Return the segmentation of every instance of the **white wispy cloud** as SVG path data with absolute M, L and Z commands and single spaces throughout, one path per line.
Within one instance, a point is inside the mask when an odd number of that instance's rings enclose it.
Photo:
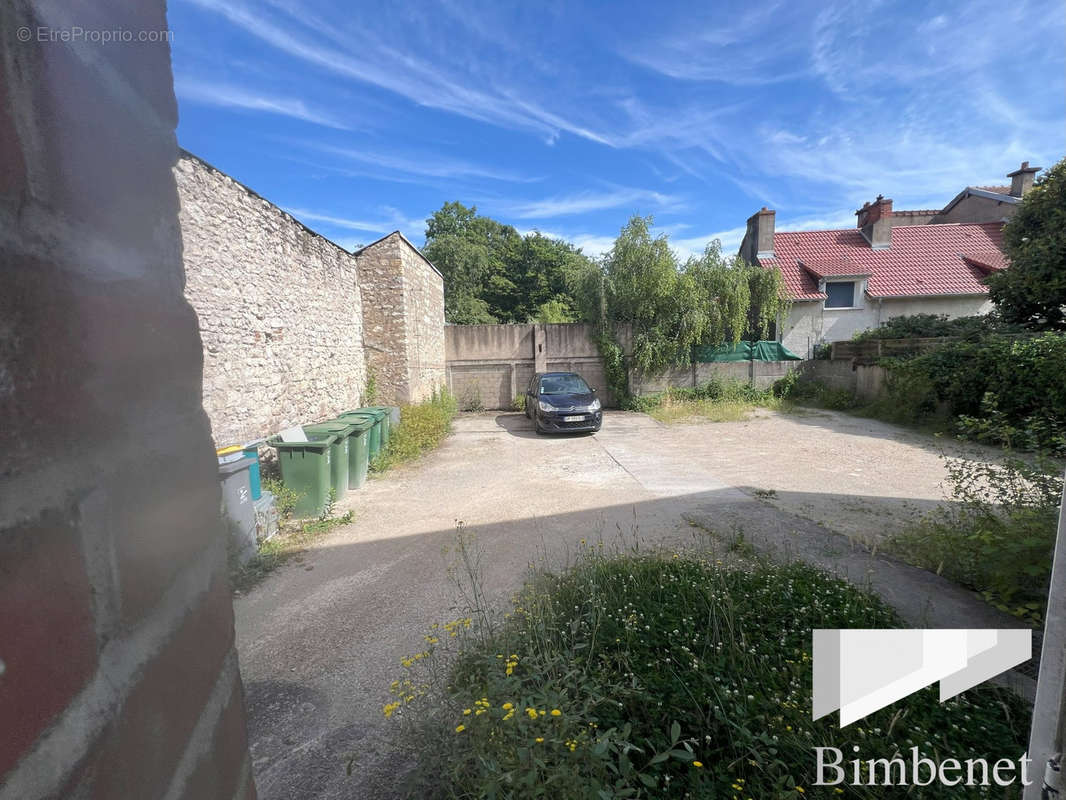
M 708 5 L 707 19 L 684 17 L 684 30 L 661 37 L 647 39 L 635 47 L 630 43 L 617 49 L 620 55 L 633 62 L 675 79 L 690 81 L 720 82 L 737 86 L 763 86 L 793 80 L 809 72 L 801 57 L 802 39 L 794 34 L 803 13 L 796 3 L 763 3 L 724 13 L 718 4 Z M 773 46 L 767 46 L 772 34 L 787 29 L 791 35 L 775 39 Z
M 517 204 L 510 209 L 510 215 L 522 219 L 550 218 L 580 214 L 623 207 L 634 213 L 645 212 L 651 207 L 658 209 L 677 208 L 680 201 L 676 197 L 649 190 L 622 187 L 605 192 L 587 191 Z
M 331 114 L 310 108 L 304 101 L 298 98 L 282 97 L 257 93 L 251 89 L 219 83 L 215 81 L 207 82 L 180 76 L 175 78 L 175 91 L 179 98 L 192 102 L 219 107 L 265 112 L 289 117 L 328 127 L 344 130 L 352 130 L 349 125 Z
M 397 209 L 387 206 L 380 209 L 383 215 L 381 219 L 357 219 L 296 207 L 286 207 L 285 211 L 303 222 L 321 223 L 318 227 L 326 229 L 354 230 L 379 235 L 399 230 L 412 241 L 419 242 L 424 234 L 425 220 L 421 218 L 412 218 L 405 215 Z M 317 226 L 307 225 L 313 228 Z
M 614 245 L 615 237 L 584 232 L 574 233 L 561 233 L 534 228 L 536 229 L 519 229 L 519 233 L 524 236 L 535 232 L 552 239 L 561 239 L 581 249 L 584 254 L 594 259 L 598 259 L 608 252 Z
M 527 178 L 513 171 L 488 167 L 466 161 L 449 159 L 438 154 L 428 153 L 410 153 L 405 155 L 345 147 L 340 147 L 310 142 L 306 145 L 320 151 L 340 156 L 348 160 L 389 171 L 395 171 L 413 175 L 441 178 L 480 178 L 512 182 L 537 182 L 540 178 Z
M 547 109 L 515 88 L 475 87 L 462 79 L 451 76 L 444 65 L 423 60 L 412 47 L 399 51 L 364 31 L 350 27 L 342 28 L 332 22 L 319 19 L 305 9 L 283 2 L 270 3 L 290 16 L 284 27 L 269 20 L 261 8 L 253 9 L 239 2 L 216 0 L 190 0 L 195 5 L 218 14 L 234 25 L 278 50 L 329 72 L 395 93 L 421 106 L 439 109 L 503 127 L 531 131 L 552 142 L 562 131 L 603 144 L 610 144 L 610 138 Z M 343 49 L 328 46 L 293 32 L 298 27 L 311 28 L 315 33 L 336 41 Z

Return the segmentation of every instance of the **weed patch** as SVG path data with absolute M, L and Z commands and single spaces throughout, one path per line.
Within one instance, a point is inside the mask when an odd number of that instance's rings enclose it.
M 948 484 L 954 502 L 930 514 L 910 528 L 889 540 L 886 548 L 912 564 L 933 571 L 982 594 L 989 603 L 1032 624 L 1041 624 L 1046 606 L 1060 498 L 1062 493 L 1061 466 L 1050 460 L 1040 459 L 1033 462 L 1011 457 L 998 464 L 960 458 L 948 460 Z
M 394 683 L 382 713 L 400 724 L 399 735 L 411 756 L 405 796 L 436 798 L 544 798 L 749 797 L 765 799 L 827 796 L 814 787 L 814 747 L 861 744 L 863 752 L 888 755 L 913 746 L 925 757 L 951 752 L 994 759 L 1025 750 L 1029 712 L 1021 701 L 996 687 L 978 687 L 940 705 L 935 687 L 921 691 L 842 732 L 834 717 L 812 722 L 811 635 L 814 628 L 901 627 L 900 621 L 879 599 L 803 565 L 777 565 L 740 555 L 726 563 L 700 552 L 604 555 L 601 547 L 584 546 L 575 566 L 565 571 L 533 574 L 504 620 L 491 620 L 476 592 L 469 615 L 428 630 L 423 651 L 402 660 L 404 675 Z M 896 796 L 893 789 L 851 788 L 849 796 L 868 798 Z M 931 786 L 922 790 L 922 798 L 954 797 L 953 789 Z M 746 551 L 742 537 L 731 550 Z
M 267 474 L 262 479 L 262 489 L 273 494 L 279 515 L 280 531 L 268 540 L 261 543 L 255 556 L 242 566 L 230 561 L 231 584 L 235 592 L 242 593 L 249 591 L 273 571 L 304 551 L 314 539 L 338 526 L 350 523 L 355 515 L 350 511 L 339 517 L 333 516 L 335 493 L 331 490 L 327 505 L 318 519 L 293 523 L 291 516 L 301 495 L 285 487 L 280 478 L 275 475 Z
M 725 381 L 714 379 L 697 388 L 671 388 L 661 393 L 632 398 L 629 403 L 630 409 L 644 412 L 661 422 L 670 423 L 690 421 L 727 422 L 748 420 L 756 408 L 779 408 L 782 400 L 770 390 L 760 390 L 740 381 Z
M 370 465 L 372 472 L 382 472 L 397 465 L 417 458 L 438 446 L 448 434 L 457 409 L 456 400 L 445 388 L 432 394 L 430 401 L 419 405 L 407 406 L 402 409 L 400 424 L 390 432 L 390 437 L 387 447 L 373 459 Z

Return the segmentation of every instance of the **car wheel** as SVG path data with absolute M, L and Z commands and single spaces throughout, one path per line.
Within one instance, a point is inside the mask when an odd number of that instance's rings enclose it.
M 537 435 L 544 435 L 546 432 L 541 426 L 538 420 L 534 419 L 535 430 Z

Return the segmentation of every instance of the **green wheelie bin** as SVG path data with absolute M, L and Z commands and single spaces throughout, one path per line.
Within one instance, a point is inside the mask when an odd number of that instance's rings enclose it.
M 335 499 L 339 499 L 349 490 L 349 476 L 350 450 L 349 435 L 352 431 L 352 425 L 340 419 L 302 426 L 309 439 L 312 434 L 331 434 L 336 437 L 331 447 L 331 458 L 330 477 Z
M 358 489 L 364 484 L 368 473 L 370 434 L 375 425 L 372 417 L 352 414 L 346 418 L 333 420 L 341 424 L 348 425 L 351 429 L 348 435 L 349 447 L 349 461 L 348 484 L 349 489 Z
M 283 442 L 277 435 L 268 439 L 267 444 L 276 449 L 285 487 L 299 495 L 293 512 L 296 517 L 315 517 L 322 514 L 328 501 L 331 484 L 331 447 L 337 436 L 327 433 L 309 433 L 309 442 Z
M 372 412 L 378 415 L 382 427 L 381 440 L 381 445 L 383 449 L 387 446 L 391 433 L 391 412 L 390 407 L 380 406 L 368 406 L 356 410 L 364 412 Z
M 368 441 L 368 460 L 371 461 L 382 450 L 385 441 L 382 431 L 382 416 L 379 412 L 364 410 L 353 410 L 340 413 L 337 418 L 344 421 L 351 419 L 357 419 L 370 420 L 372 427 L 367 431 Z

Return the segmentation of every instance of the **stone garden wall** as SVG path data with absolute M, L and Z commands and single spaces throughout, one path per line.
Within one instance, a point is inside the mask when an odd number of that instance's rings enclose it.
M 363 305 L 355 256 L 307 228 L 286 213 L 230 177 L 186 152 L 174 170 L 181 202 L 181 222 L 186 279 L 185 295 L 198 313 L 204 356 L 203 399 L 217 447 L 267 436 L 295 424 L 317 421 L 362 404 L 366 379 L 363 334 Z

